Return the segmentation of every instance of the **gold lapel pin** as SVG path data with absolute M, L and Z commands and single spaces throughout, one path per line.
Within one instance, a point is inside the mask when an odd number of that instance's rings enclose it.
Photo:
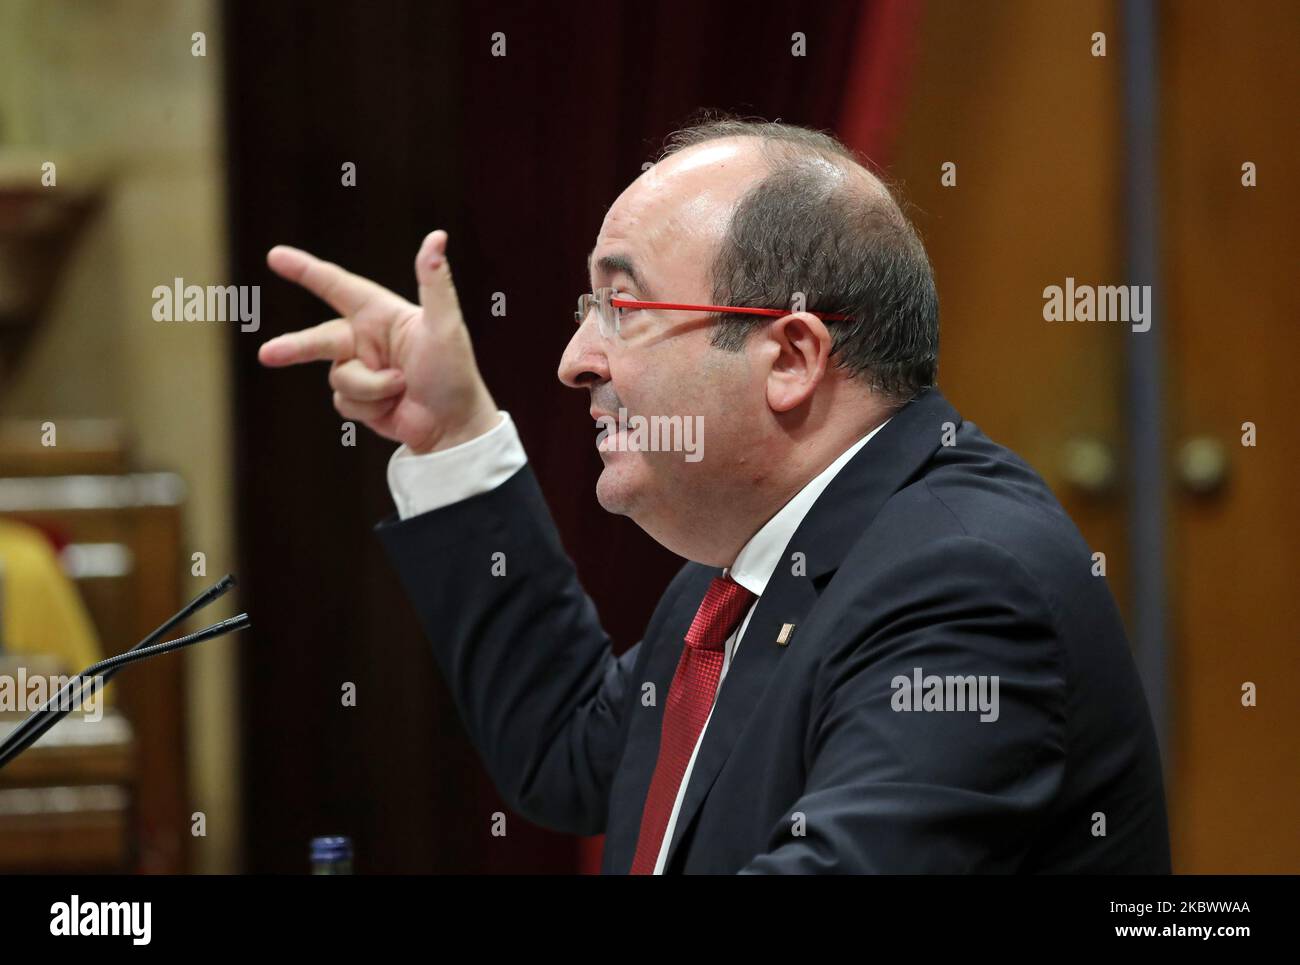
M 794 623 L 784 623 L 775 642 L 780 646 L 786 646 L 789 642 L 791 636 L 796 626 Z

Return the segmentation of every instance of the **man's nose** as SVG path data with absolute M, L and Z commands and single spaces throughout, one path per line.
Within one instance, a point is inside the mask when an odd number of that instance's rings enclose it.
M 570 387 L 583 388 L 594 382 L 605 382 L 610 378 L 608 360 L 606 353 L 607 343 L 599 331 L 594 312 L 577 327 L 562 356 L 557 374 L 561 382 Z

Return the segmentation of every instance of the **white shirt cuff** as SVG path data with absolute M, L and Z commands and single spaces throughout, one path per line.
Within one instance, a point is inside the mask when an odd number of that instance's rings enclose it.
M 387 478 L 390 491 L 400 517 L 404 519 L 441 508 L 496 488 L 505 482 L 527 463 L 527 458 L 514 423 L 507 412 L 500 411 L 501 419 L 497 426 L 476 438 L 450 448 L 426 454 L 415 454 L 404 444 L 395 451 L 388 464 Z

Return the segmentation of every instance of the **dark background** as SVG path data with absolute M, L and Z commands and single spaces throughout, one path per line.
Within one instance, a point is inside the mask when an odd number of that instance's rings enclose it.
M 264 328 L 258 339 L 233 337 L 241 604 L 258 617 L 257 644 L 243 649 L 242 704 L 247 871 L 302 871 L 309 835 L 351 833 L 360 870 L 570 871 L 578 867 L 578 843 L 511 816 L 506 840 L 483 833 L 501 803 L 466 739 L 440 675 L 370 527 L 393 511 L 384 471 L 394 445 L 359 429 L 356 448 L 344 447 L 322 366 L 266 371 L 255 360 L 261 339 L 331 317 L 328 309 L 266 270 L 264 252 L 278 242 L 302 247 L 413 298 L 412 259 L 424 234 L 446 227 L 456 282 L 483 373 L 498 402 L 515 420 L 562 534 L 620 652 L 636 641 L 660 592 L 680 563 L 627 520 L 601 511 L 593 495 L 600 462 L 588 435 L 587 395 L 563 388 L 554 374 L 572 326 L 572 303 L 587 286 L 585 261 L 607 207 L 656 155 L 665 136 L 704 106 L 828 128 L 839 116 L 861 3 L 828 3 L 798 11 L 779 3 L 617 5 L 584 1 L 561 5 L 359 4 L 336 16 L 317 4 L 229 3 L 225 12 L 229 48 L 227 106 L 232 274 L 262 287 Z M 790 36 L 803 31 L 813 56 L 790 57 Z M 344 680 L 357 686 L 357 707 L 340 705 Z M 357 164 L 356 187 L 339 183 L 344 161 Z M 507 295 L 506 317 L 490 315 L 493 292 Z M 507 57 L 491 57 L 492 34 L 505 33 Z

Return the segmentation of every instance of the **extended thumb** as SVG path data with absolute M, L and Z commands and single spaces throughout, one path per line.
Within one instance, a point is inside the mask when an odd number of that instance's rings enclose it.
M 419 291 L 419 301 L 423 308 L 437 312 L 457 309 L 458 305 L 450 267 L 446 254 L 448 236 L 446 231 L 436 230 L 426 236 L 416 257 L 415 270 Z

